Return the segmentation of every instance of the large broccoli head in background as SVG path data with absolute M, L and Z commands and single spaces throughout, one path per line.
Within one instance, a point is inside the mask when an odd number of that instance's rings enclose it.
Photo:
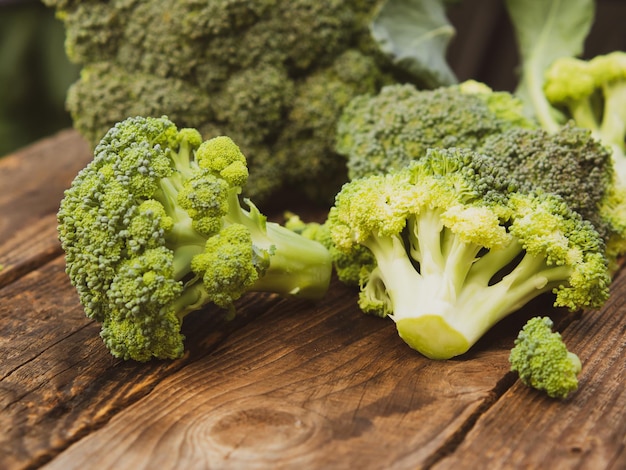
M 231 135 L 248 157 L 252 183 L 245 194 L 259 201 L 285 184 L 313 191 L 325 187 L 330 197 L 345 179 L 345 161 L 333 152 L 335 122 L 343 107 L 356 95 L 376 92 L 383 84 L 395 81 L 390 60 L 376 46 L 369 27 L 385 0 L 147 0 L 118 0 L 104 1 L 44 0 L 47 5 L 55 7 L 66 28 L 68 57 L 83 67 L 81 77 L 69 90 L 68 105 L 76 128 L 94 145 L 113 124 L 129 116 L 158 116 L 165 114 L 180 126 L 197 128 L 207 138 L 219 134 Z

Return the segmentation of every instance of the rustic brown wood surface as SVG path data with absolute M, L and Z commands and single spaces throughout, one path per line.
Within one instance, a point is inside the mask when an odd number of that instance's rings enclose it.
M 354 291 L 334 281 L 328 296 L 318 303 L 287 300 L 268 295 L 247 295 L 239 304 L 237 318 L 226 322 L 221 310 L 209 307 L 188 317 L 184 323 L 187 351 L 183 359 L 140 364 L 115 360 L 98 337 L 99 326 L 86 318 L 64 271 L 64 261 L 56 236 L 56 211 L 64 189 L 92 156 L 82 139 L 74 131 L 66 131 L 0 160 L 0 265 L 0 401 L 0 469 L 260 469 L 270 468 L 407 469 L 543 468 L 626 469 L 626 275 L 617 276 L 610 302 L 600 311 L 571 316 L 548 308 L 543 298 L 501 324 L 464 357 L 444 362 L 426 360 L 403 344 L 390 321 L 364 315 L 356 308 Z M 584 364 L 579 391 L 564 402 L 553 400 L 520 384 L 508 369 L 508 352 L 517 331 L 529 314 L 552 313 L 571 349 L 578 353 Z

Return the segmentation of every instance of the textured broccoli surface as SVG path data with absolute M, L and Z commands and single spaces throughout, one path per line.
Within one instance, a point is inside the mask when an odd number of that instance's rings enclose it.
M 329 285 L 331 266 L 329 253 L 323 246 L 275 223 L 268 222 L 252 202 L 246 200 L 249 210 L 241 206 L 239 196 L 248 179 L 247 161 L 239 148 L 229 137 L 222 136 L 203 141 L 198 131 L 190 128 L 179 129 L 169 118 L 128 118 L 111 128 L 96 147 L 94 158 L 76 177 L 62 200 L 58 214 L 59 237 L 66 256 L 67 273 L 78 294 L 87 316 L 102 323 L 101 335 L 114 357 L 144 361 L 153 358 L 178 358 L 184 350 L 181 322 L 187 314 L 212 302 L 234 314 L 234 302 L 248 291 L 261 291 L 313 299 L 323 296 Z
M 385 86 L 377 95 L 364 95 L 354 98 L 343 112 L 338 123 L 336 149 L 347 158 L 350 179 L 381 173 L 400 168 L 422 155 L 430 148 L 466 148 L 475 149 L 482 145 L 487 137 L 500 134 L 512 127 L 535 127 L 534 123 L 524 117 L 520 102 L 507 92 L 495 92 L 479 82 L 471 81 L 461 84 L 429 90 L 420 90 L 409 84 L 397 84 Z
M 326 223 L 336 249 L 351 254 L 356 248 L 365 247 L 373 254 L 375 266 L 361 270 L 360 307 L 364 312 L 393 318 L 400 335 L 410 346 L 430 358 L 447 359 L 464 353 L 496 323 L 542 293 L 553 292 L 555 305 L 573 309 L 599 307 L 608 298 L 611 279 L 603 240 L 590 222 L 584 219 L 559 196 L 553 193 L 517 190 L 505 168 L 495 165 L 490 158 L 467 149 L 429 149 L 424 156 L 405 167 L 388 173 L 355 179 L 345 185 L 338 195 Z
M 286 185 L 302 190 L 309 196 L 330 199 L 345 180 L 345 161 L 333 151 L 336 121 L 343 107 L 351 98 L 364 93 L 373 93 L 399 75 L 371 39 L 369 26 L 382 0 L 219 0 L 207 2 L 192 0 L 136 0 L 88 1 L 45 0 L 46 4 L 56 9 L 67 30 L 66 48 L 69 58 L 82 66 L 82 77 L 69 89 L 68 104 L 76 127 L 94 146 L 114 123 L 133 115 L 152 116 L 167 115 L 179 125 L 198 129 L 205 138 L 215 135 L 230 135 L 248 157 L 251 178 L 245 194 L 258 202 Z
M 511 370 L 518 373 L 521 381 L 528 386 L 547 393 L 550 397 L 562 399 L 566 398 L 578 389 L 578 375 L 582 369 L 581 361 L 577 355 L 569 351 L 560 334 L 552 331 L 553 321 L 548 317 L 533 317 L 525 325 L 518 335 L 509 357 Z
M 506 171 L 510 172 L 511 178 L 520 190 L 527 191 L 538 190 L 558 194 L 569 204 L 571 208 L 593 223 L 603 237 L 607 237 L 616 230 L 600 209 L 617 190 L 615 183 L 615 174 L 610 150 L 592 136 L 589 130 L 577 127 L 569 123 L 551 134 L 540 128 L 530 129 L 513 127 L 501 133 L 489 136 L 477 150 L 489 157 Z

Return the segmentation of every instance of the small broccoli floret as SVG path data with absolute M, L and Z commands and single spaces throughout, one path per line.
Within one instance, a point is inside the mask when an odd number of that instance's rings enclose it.
M 342 114 L 337 126 L 337 151 L 348 158 L 348 176 L 352 179 L 401 168 L 430 148 L 448 148 L 452 147 L 474 149 L 480 146 L 488 136 L 501 133 L 512 127 L 532 127 L 537 126 L 524 116 L 521 103 L 509 93 L 493 91 L 482 83 L 471 81 L 457 85 L 428 90 L 419 90 L 411 85 L 387 85 L 375 96 L 362 95 L 351 101 Z
M 564 57 L 554 62 L 550 68 L 546 71 L 544 87 L 544 93 L 549 102 L 561 108 L 565 108 L 578 125 L 585 128 L 597 130 L 598 123 L 592 97 L 596 90 L 595 81 L 590 71 L 589 62 L 572 57 Z M 571 79 L 576 76 L 576 80 Z
M 548 317 L 534 317 L 527 322 L 516 339 L 509 358 L 511 370 L 518 373 L 521 381 L 528 386 L 546 392 L 550 397 L 562 399 L 566 398 L 578 389 L 578 375 L 582 368 L 581 361 L 577 355 L 568 351 L 560 333 L 552 331 L 553 321 Z
M 142 361 L 156 358 L 176 358 L 182 355 L 184 348 L 180 327 L 184 316 L 212 302 L 234 314 L 234 302 L 248 291 L 261 291 L 313 299 L 321 297 L 328 287 L 331 268 L 330 254 L 323 246 L 266 219 L 249 200 L 247 210 L 240 205 L 239 196 L 248 179 L 247 161 L 239 148 L 228 136 L 217 137 L 203 142 L 198 130 L 188 128 L 179 129 L 167 118 L 127 118 L 111 128 L 96 148 L 93 161 L 77 175 L 64 197 L 58 213 L 59 237 L 66 255 L 67 272 L 89 317 L 102 323 L 101 336 L 114 356 Z
M 623 185 L 626 180 L 626 53 L 619 51 L 597 56 L 588 61 L 570 57 L 566 57 L 556 60 L 546 72 L 544 87 L 545 96 L 550 103 L 565 114 L 564 119 L 573 119 L 578 126 L 590 129 L 597 138 L 612 148 L 616 172 Z M 559 124 L 552 115 L 552 128 Z
M 395 321 L 400 336 L 413 348 L 430 358 L 447 359 L 464 353 L 496 323 L 542 293 L 553 292 L 556 305 L 574 309 L 600 306 L 608 298 L 610 279 L 602 239 L 592 225 L 571 209 L 563 199 L 555 194 L 517 191 L 505 172 L 486 157 L 468 150 L 454 149 L 431 149 L 426 155 L 400 170 L 353 180 L 345 185 L 339 194 L 326 222 L 336 248 L 349 254 L 357 247 L 366 247 L 375 258 L 375 266 L 361 271 L 360 307 L 366 312 L 389 317 Z

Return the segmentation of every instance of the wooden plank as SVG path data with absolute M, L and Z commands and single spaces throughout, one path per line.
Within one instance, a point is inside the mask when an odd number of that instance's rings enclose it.
M 256 295 L 242 300 L 238 305 L 240 313 L 234 321 L 223 321 L 224 312 L 215 308 L 209 308 L 191 315 L 182 327 L 187 339 L 187 352 L 180 361 L 155 361 L 145 364 L 117 361 L 108 353 L 98 335 L 99 326 L 86 318 L 64 271 L 64 259 L 58 258 L 0 290 L 0 368 L 0 467 L 4 470 L 36 467 L 49 459 L 78 439 L 107 422 L 117 412 L 150 392 L 157 383 L 188 363 L 208 354 L 237 328 L 253 319 L 279 300 L 270 296 Z
M 275 305 L 256 321 L 237 331 L 215 352 L 177 371 L 164 380 L 148 395 L 118 414 L 104 427 L 81 440 L 50 462 L 45 469 L 82 469 L 97 458 L 99 469 L 200 468 L 400 468 L 420 468 L 428 465 L 458 439 L 477 418 L 514 380 L 508 372 L 508 350 L 516 330 L 501 332 L 500 340 L 481 344 L 466 357 L 444 362 L 428 360 L 411 350 L 400 340 L 391 321 L 364 315 L 359 312 L 350 288 L 334 283 L 326 299 L 315 305 L 283 301 Z
M 65 188 L 67 188 L 76 174 L 91 158 L 91 153 L 87 144 L 75 130 L 65 130 L 54 136 L 40 141 L 15 153 L 0 159 L 0 215 L 0 264 L 3 268 L 0 272 L 0 286 L 6 285 L 26 273 L 59 255 L 61 251 L 56 235 L 56 213 Z
M 583 364 L 579 390 L 566 401 L 553 400 L 529 389 L 519 382 L 477 421 L 476 425 L 456 451 L 434 468 L 438 470 L 464 468 L 468 462 L 479 463 L 491 469 L 526 468 L 579 468 L 583 469 L 626 468 L 626 390 L 624 383 L 626 368 L 626 275 L 623 270 L 614 282 L 612 297 L 601 311 L 587 313 L 566 328 L 562 334 L 570 349 L 579 355 Z

